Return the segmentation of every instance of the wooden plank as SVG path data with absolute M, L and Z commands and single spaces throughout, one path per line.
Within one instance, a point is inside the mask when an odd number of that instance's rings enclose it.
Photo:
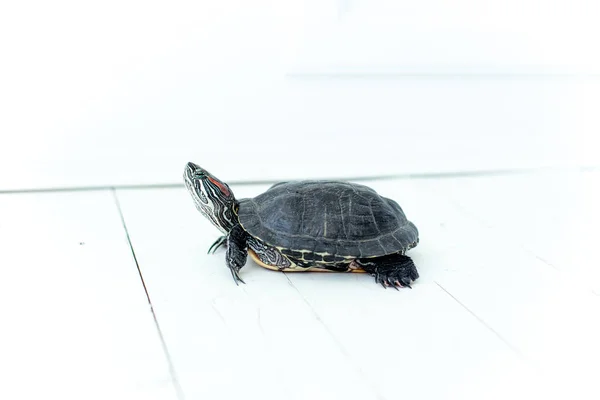
M 0 195 L 0 377 L 0 398 L 13 399 L 51 398 L 76 399 L 175 399 L 176 395 L 161 342 L 111 192 L 106 192 L 81 193 Z

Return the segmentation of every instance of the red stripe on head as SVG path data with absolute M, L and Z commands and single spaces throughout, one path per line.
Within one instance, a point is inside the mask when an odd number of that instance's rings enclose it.
M 211 177 L 208 177 L 209 181 L 211 182 L 218 187 L 223 194 L 227 196 L 230 196 L 230 192 L 229 190 L 224 184 L 217 180 Z

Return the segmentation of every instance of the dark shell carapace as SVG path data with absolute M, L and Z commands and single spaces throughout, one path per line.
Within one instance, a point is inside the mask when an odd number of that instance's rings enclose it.
M 326 256 L 349 257 L 372 257 L 406 251 L 418 242 L 418 231 L 414 224 L 408 221 L 402 209 L 395 201 L 381 196 L 372 189 L 363 185 L 334 181 L 300 181 L 279 183 L 252 199 L 241 199 L 238 214 L 243 228 L 251 235 L 270 245 L 296 252 L 309 252 Z

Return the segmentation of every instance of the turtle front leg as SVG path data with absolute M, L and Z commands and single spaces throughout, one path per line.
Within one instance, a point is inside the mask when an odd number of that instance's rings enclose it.
M 230 231 L 227 237 L 227 241 L 226 262 L 231 272 L 236 285 L 239 285 L 239 282 L 246 283 L 239 277 L 239 271 L 245 264 L 247 259 L 248 253 L 247 233 L 243 229 L 238 223 Z
M 407 287 L 411 288 L 410 284 L 417 279 L 419 275 L 412 259 L 407 256 L 399 254 L 393 254 L 387 256 L 372 258 L 357 259 L 352 262 L 352 266 L 361 268 L 366 272 L 375 277 L 375 281 L 385 287 L 391 286 L 397 289 L 400 287 Z
M 207 253 L 208 254 L 210 254 L 212 251 L 213 255 L 221 246 L 226 244 L 227 242 L 227 236 L 221 236 L 211 245 Z

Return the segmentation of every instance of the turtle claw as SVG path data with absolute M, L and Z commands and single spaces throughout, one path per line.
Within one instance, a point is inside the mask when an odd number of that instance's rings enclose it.
M 392 287 L 397 290 L 400 288 L 405 287 L 412 289 L 411 285 L 412 281 L 418 279 L 419 275 L 413 262 L 409 257 L 397 254 L 379 258 L 364 260 L 355 260 L 355 262 L 367 272 L 374 276 L 376 283 L 380 284 L 385 288 Z
M 398 281 L 391 277 L 387 277 L 384 275 L 379 273 L 375 273 L 374 275 L 375 277 L 375 281 L 380 284 L 386 289 L 389 287 L 393 287 L 395 289 L 399 291 L 398 286 L 402 287 L 402 286 Z
M 226 244 L 227 242 L 227 236 L 221 236 L 211 245 L 207 253 L 208 254 L 214 254 L 221 246 Z
M 240 282 L 244 284 L 245 284 L 244 280 L 239 276 L 239 270 L 233 269 L 235 268 L 230 268 L 234 281 L 238 287 Z
M 392 277 L 387 277 L 380 274 L 376 274 L 375 278 L 376 282 L 380 284 L 385 288 L 392 287 L 397 290 L 400 288 L 405 287 L 412 288 L 410 285 L 410 281 L 406 278 L 400 278 L 400 279 Z
M 403 277 L 399 280 L 401 281 L 400 286 L 408 287 L 408 288 L 412 289 L 411 284 L 410 286 L 411 281 L 409 280 L 412 279 L 407 277 Z

